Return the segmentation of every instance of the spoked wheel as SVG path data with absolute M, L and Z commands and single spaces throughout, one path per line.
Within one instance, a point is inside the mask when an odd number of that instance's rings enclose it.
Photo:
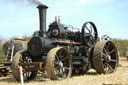
M 101 39 L 102 40 L 111 40 L 111 38 L 107 35 L 103 35 Z
M 82 40 L 83 44 L 87 45 L 89 47 L 93 46 L 97 41 L 98 39 L 98 34 L 97 29 L 94 23 L 92 22 L 87 22 L 83 24 L 82 29 Z
M 116 48 L 113 42 L 111 41 L 99 41 L 96 45 L 94 49 L 93 60 L 94 69 L 98 72 L 96 73 L 102 74 L 100 73 L 108 74 L 114 72 L 116 70 L 118 63 L 118 53 Z
M 20 51 L 19 51 L 14 55 L 11 66 L 12 72 L 12 73 L 14 77 L 17 81 L 20 81 L 20 78 L 19 67 L 21 63 L 31 63 L 33 61 L 30 57 L 29 53 L 26 52 L 22 50 Z M 36 77 L 37 73 L 37 71 L 32 71 L 24 72 L 23 70 L 23 76 L 25 81 L 34 79 Z
M 67 49 L 62 47 L 58 47 L 51 49 L 49 52 L 47 56 L 46 67 L 47 73 L 49 78 L 53 80 L 64 79 L 69 78 L 71 76 L 72 70 L 72 60 L 70 55 Z

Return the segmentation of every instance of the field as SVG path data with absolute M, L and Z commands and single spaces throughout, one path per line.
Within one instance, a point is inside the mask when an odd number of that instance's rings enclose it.
M 64 80 L 54 81 L 50 80 L 47 76 L 43 74 L 44 75 L 40 74 L 38 75 L 35 80 L 27 82 L 25 82 L 25 85 L 128 85 L 128 60 L 127 62 L 125 58 L 121 58 L 120 60 L 120 64 L 116 72 L 115 72 L 111 74 L 105 74 L 107 75 L 102 74 L 100 75 L 95 72 L 95 70 L 91 70 L 86 74 L 84 75 L 74 76 L 68 79 Z M 7 77 L 0 77 L 0 85 L 21 85 L 20 82 L 16 82 L 16 80 L 12 77 L 14 76 L 10 75 Z

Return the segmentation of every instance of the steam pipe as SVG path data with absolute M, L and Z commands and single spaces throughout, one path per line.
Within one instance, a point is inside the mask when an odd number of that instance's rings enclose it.
M 45 37 L 46 35 L 46 12 L 48 7 L 45 5 L 40 5 L 37 7 L 39 10 L 39 15 L 40 29 L 40 36 Z

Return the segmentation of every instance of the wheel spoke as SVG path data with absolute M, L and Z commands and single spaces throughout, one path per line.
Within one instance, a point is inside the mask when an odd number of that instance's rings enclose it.
M 109 49 L 108 50 L 109 46 L 106 44 L 105 44 L 104 48 L 105 48 L 108 55 Z
M 104 48 L 103 49 L 106 55 L 107 54 L 108 54 L 107 50 Z
M 28 79 L 29 75 L 29 72 L 26 72 L 26 76 Z
M 110 43 L 108 43 L 107 47 L 111 46 L 110 45 Z
M 83 36 L 86 37 L 91 36 L 91 33 L 87 33 Z
M 108 63 L 107 65 L 112 72 L 114 71 L 114 70 Z
M 59 70 L 56 70 L 56 75 L 58 78 L 63 77 L 64 77 L 63 71 L 61 67 Z
M 112 62 L 116 62 L 116 60 L 111 59 L 110 61 Z
M 93 33 L 92 32 L 93 28 L 92 30 L 92 25 L 90 25 L 91 31 L 89 32 Z
M 60 60 L 57 54 L 56 55 L 55 57 L 57 58 L 58 62 L 60 62 Z
M 91 32 L 86 25 L 86 29 L 87 29 L 90 34 Z
M 67 67 L 63 67 L 64 69 L 69 70 L 71 68 Z
M 64 72 L 62 67 L 61 69 L 62 77 L 64 77 Z
M 68 56 L 66 56 L 66 57 L 61 60 L 64 61 L 68 59 Z
M 114 50 L 116 49 L 113 49 L 113 50 L 108 53 L 111 54 L 116 51 Z
M 107 71 L 108 69 L 108 67 L 106 63 L 104 65 L 104 70 Z
M 24 80 L 28 80 L 26 78 L 26 73 L 23 73 Z
M 93 36 L 91 36 L 91 40 L 92 44 L 94 44 L 94 40 Z
M 106 57 L 108 56 L 106 54 L 102 52 L 102 54 Z M 102 57 L 103 57 L 103 56 L 102 55 Z
M 58 56 L 61 58 L 58 60 L 62 61 L 62 56 L 63 58 L 62 53 L 63 55 L 61 48 L 59 52 L 58 51 Z

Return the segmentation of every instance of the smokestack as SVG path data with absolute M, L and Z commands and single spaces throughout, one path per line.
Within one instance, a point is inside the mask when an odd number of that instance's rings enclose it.
M 40 27 L 40 36 L 41 36 L 45 37 L 46 35 L 45 36 L 46 32 L 46 12 L 48 7 L 45 5 L 39 5 L 37 8 L 39 9 L 39 13 Z

